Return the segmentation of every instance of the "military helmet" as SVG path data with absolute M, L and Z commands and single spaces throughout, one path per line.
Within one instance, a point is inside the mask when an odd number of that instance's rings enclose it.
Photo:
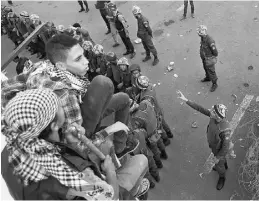
M 117 63 L 117 65 L 125 65 L 129 66 L 128 59 L 125 57 L 123 57 L 119 59 Z
M 98 44 L 96 44 L 93 48 L 93 52 L 97 55 L 103 54 L 104 53 L 104 49 L 102 45 Z
M 225 105 L 221 104 L 217 104 L 212 107 L 212 108 L 215 112 L 221 119 L 226 118 L 227 108 Z
M 9 12 L 13 12 L 12 8 L 8 7 L 4 7 L 3 10 L 4 8 L 4 12 L 9 13 Z
M 27 11 L 23 11 L 20 13 L 20 17 L 21 16 L 25 18 L 29 18 L 30 17 Z
M 65 30 L 65 29 L 64 25 L 59 25 L 56 27 L 57 31 L 58 31 L 63 33 Z
M 133 16 L 134 15 L 142 13 L 141 12 L 141 11 L 140 7 L 139 7 L 135 5 L 134 5 L 132 9 Z
M 129 70 L 131 73 L 136 70 L 138 70 L 140 73 L 141 71 L 140 65 L 136 64 L 132 64 L 129 68 Z
M 198 34 L 198 35 L 202 36 L 206 36 L 207 34 L 207 27 L 204 25 L 200 25 L 196 30 Z
M 106 60 L 110 62 L 113 62 L 117 60 L 117 57 L 115 53 L 113 52 L 108 52 L 106 55 Z
M 91 41 L 84 41 L 82 45 L 82 46 L 84 50 L 88 51 L 93 49 L 93 45 Z
M 146 76 L 141 75 L 137 78 L 136 82 L 136 86 L 140 89 L 144 90 L 147 89 L 150 83 L 149 78 Z

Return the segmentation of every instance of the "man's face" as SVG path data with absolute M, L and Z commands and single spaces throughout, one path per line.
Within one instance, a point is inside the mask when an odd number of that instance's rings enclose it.
M 83 76 L 86 74 L 89 69 L 89 65 L 88 67 L 89 61 L 85 58 L 84 53 L 84 51 L 82 47 L 78 44 L 74 46 L 67 52 L 66 68 L 66 70 L 67 70 L 72 73 L 76 75 Z
M 140 14 L 134 14 L 134 16 L 137 20 L 140 16 Z
M 219 117 L 214 110 L 213 108 L 211 111 L 211 118 L 215 119 L 217 123 L 218 122 L 221 122 L 222 120 L 223 119 Z
M 134 78 L 138 78 L 136 77 L 140 76 L 140 72 L 138 70 L 134 70 L 132 73 L 132 75 Z
M 127 70 L 127 65 L 123 64 L 119 66 L 119 67 L 122 72 L 126 72 Z

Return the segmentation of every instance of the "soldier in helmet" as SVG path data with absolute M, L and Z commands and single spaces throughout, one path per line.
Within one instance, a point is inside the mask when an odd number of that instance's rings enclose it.
M 1 14 L 1 30 L 2 30 L 1 34 L 7 34 L 9 38 L 11 33 L 12 29 L 11 31 L 9 24 L 10 26 L 9 20 L 8 22 L 8 17 L 9 13 L 12 13 L 12 9 L 9 7 L 2 6 L 1 9 L 2 13 Z
M 9 34 L 9 38 L 14 42 L 15 46 L 15 48 L 19 46 L 18 45 L 21 43 L 21 39 L 17 33 L 17 30 L 15 24 L 17 16 L 14 12 L 10 12 L 9 14 L 8 12 L 8 30 L 10 30 L 6 33 Z
M 128 58 L 123 57 L 119 59 L 117 63 L 118 68 L 120 73 L 120 78 L 121 76 L 120 82 L 117 86 L 118 90 L 121 90 L 119 91 L 125 92 L 125 90 L 129 87 L 131 87 L 131 76 L 129 70 L 129 63 L 127 59 Z
M 133 152 L 134 156 L 136 154 L 143 154 L 147 157 L 148 161 L 149 171 L 146 175 L 146 176 L 150 182 L 150 188 L 154 188 L 155 186 L 155 184 L 152 179 L 151 176 L 158 182 L 160 181 L 160 177 L 159 172 L 154 159 L 154 155 L 150 149 L 147 145 L 146 140 L 146 138 L 148 135 L 146 130 L 142 128 L 136 128 L 138 129 L 133 129 L 129 131 L 128 135 L 131 136 L 131 137 L 139 140 L 139 145 L 135 151 Z
M 145 76 L 141 75 L 136 78 L 132 88 L 128 89 L 127 92 L 132 100 L 139 104 L 142 100 L 146 99 L 150 101 L 154 108 L 157 116 L 158 124 L 159 131 L 162 137 L 163 141 L 166 146 L 170 144 L 170 142 L 169 138 L 173 138 L 173 134 L 169 126 L 166 122 L 164 116 L 162 108 L 160 107 L 156 96 L 156 92 L 154 87 L 150 84 L 149 79 Z
M 82 47 L 84 50 L 84 56 L 88 59 L 89 63 L 88 66 L 89 64 L 89 71 L 87 72 L 89 81 L 92 81 L 93 78 L 99 74 L 95 72 L 97 71 L 96 70 L 94 64 L 95 60 L 95 56 L 93 50 L 93 45 L 91 41 L 85 41 L 82 43 Z
M 16 23 L 18 32 L 19 32 L 20 36 L 24 39 L 29 35 L 28 32 L 25 22 L 25 18 L 29 18 L 29 16 L 28 12 L 24 11 L 23 10 L 20 14 L 20 19 L 19 17 Z
M 118 92 L 117 87 L 118 84 L 120 84 L 121 77 L 120 76 L 120 72 L 117 65 L 118 60 L 117 55 L 113 52 L 108 52 L 106 55 L 106 59 L 108 63 L 109 69 L 110 72 L 108 73 L 107 71 L 107 75 L 109 78 L 108 74 L 112 73 L 111 74 L 112 79 L 115 88 L 115 92 Z
M 118 41 L 118 37 L 117 36 L 118 32 L 116 28 L 115 21 L 115 17 L 114 17 L 112 9 L 114 5 L 114 3 L 110 3 L 112 2 L 108 3 L 107 15 L 106 19 L 107 18 L 110 24 L 111 32 L 112 36 L 114 40 L 114 44 L 113 47 L 116 47 L 120 45 Z
M 103 47 L 102 45 L 96 44 L 93 48 L 93 50 L 92 50 L 94 54 L 93 56 L 92 65 L 94 66 L 92 66 L 94 71 L 99 75 L 106 75 L 108 67 L 108 62 L 107 62 Z
M 209 146 L 211 150 L 214 155 L 214 157 L 216 164 L 213 169 L 213 170 L 217 171 L 219 175 L 219 179 L 216 187 L 218 191 L 224 187 L 225 181 L 225 174 L 228 167 L 226 157 L 229 153 L 231 141 L 230 140 L 231 131 L 231 127 L 229 123 L 226 118 L 227 107 L 222 104 L 217 104 L 213 106 L 211 110 L 203 108 L 203 107 L 189 100 L 185 97 L 181 91 L 177 91 L 179 98 L 192 108 L 209 117 L 210 119 L 209 124 L 207 128 L 207 138 Z
M 161 159 L 166 159 L 168 158 L 161 136 L 158 132 L 157 127 L 157 121 L 156 114 L 154 108 L 151 103 L 147 100 L 142 100 L 139 104 L 138 108 L 134 111 L 132 112 L 131 119 L 132 125 L 134 129 L 145 129 L 147 133 L 146 132 L 147 136 L 145 136 L 146 141 L 149 148 L 150 148 L 154 155 L 153 157 L 158 168 L 162 168 L 163 166 Z
M 150 53 L 152 53 L 154 56 L 153 66 L 157 65 L 159 61 L 157 54 L 157 51 L 152 41 L 152 37 L 153 37 L 151 28 L 150 27 L 148 19 L 142 15 L 141 9 L 137 6 L 133 6 L 132 12 L 138 22 L 138 28 L 137 37 L 139 37 L 142 41 L 142 43 L 146 52 L 146 56 L 143 60 L 143 62 L 145 62 L 151 59 Z
M 92 44 L 95 45 L 95 43 L 92 39 L 89 33 L 86 29 L 82 28 L 80 24 L 78 23 L 74 23 L 73 26 L 75 28 L 76 32 L 76 34 L 80 36 L 81 37 L 83 41 L 91 41 Z
M 205 69 L 205 78 L 200 81 L 203 82 L 207 82 L 212 81 L 212 85 L 210 91 L 213 92 L 215 91 L 218 86 L 217 83 L 218 78 L 215 71 L 215 64 L 217 63 L 217 59 L 218 53 L 215 43 L 215 42 L 212 37 L 207 34 L 207 27 L 203 25 L 201 25 L 197 28 L 197 32 L 200 37 L 201 37 L 200 50 L 200 56 L 202 60 L 204 71 Z
M 141 70 L 140 65 L 136 64 L 132 64 L 129 68 L 129 69 L 131 76 L 131 85 L 134 86 L 135 86 L 136 79 L 141 75 Z
M 130 57 L 131 59 L 136 55 L 134 47 L 129 36 L 128 26 L 127 22 L 124 17 L 118 10 L 115 4 L 111 3 L 108 6 L 108 7 L 111 11 L 113 14 L 115 21 L 115 26 L 126 48 L 126 52 L 122 55 L 131 55 Z

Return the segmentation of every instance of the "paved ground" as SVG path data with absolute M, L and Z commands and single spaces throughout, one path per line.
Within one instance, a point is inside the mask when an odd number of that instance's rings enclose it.
M 202 178 L 198 177 L 210 152 L 206 142 L 205 130 L 208 122 L 206 118 L 184 105 L 176 98 L 176 90 L 180 89 L 191 99 L 209 108 L 214 104 L 221 102 L 229 108 L 228 119 L 232 118 L 246 94 L 251 94 L 255 96 L 249 108 L 257 106 L 255 99 L 259 94 L 258 82 L 259 68 L 258 62 L 259 56 L 259 15 L 258 2 L 195 2 L 196 19 L 189 18 L 183 22 L 178 21 L 183 12 L 176 12 L 183 2 L 164 2 L 160 1 L 154 2 L 119 2 L 119 9 L 125 16 L 130 26 L 130 35 L 132 40 L 136 39 L 137 23 L 131 12 L 132 5 L 138 4 L 142 9 L 144 15 L 149 19 L 153 29 L 155 44 L 159 53 L 160 63 L 155 67 L 151 67 L 151 62 L 144 65 L 141 61 L 144 50 L 142 45 L 135 45 L 138 54 L 130 63 L 140 63 L 143 71 L 154 83 L 162 83 L 157 88 L 158 98 L 165 112 L 166 119 L 176 134 L 174 139 L 167 150 L 171 158 L 164 162 L 165 166 L 161 172 L 161 182 L 150 193 L 149 199 L 203 199 L 226 200 L 231 198 L 238 199 L 250 199 L 249 195 L 239 187 L 237 172 L 249 144 L 238 140 L 235 146 L 236 159 L 229 161 L 230 168 L 227 174 L 227 180 L 224 189 L 218 193 L 215 187 L 217 180 L 217 176 L 214 172 Z M 44 21 L 51 20 L 56 24 L 62 24 L 67 26 L 75 22 L 79 22 L 88 29 L 93 39 L 104 46 L 106 52 L 114 51 L 121 57 L 125 47 L 122 45 L 115 49 L 112 48 L 113 41 L 111 35 L 105 36 L 106 28 L 100 14 L 94 7 L 94 2 L 89 2 L 90 13 L 78 13 L 79 7 L 78 2 L 59 2 L 45 1 L 41 3 L 31 2 L 18 2 L 14 10 L 19 11 L 26 10 L 30 13 L 37 13 Z M 218 63 L 216 67 L 219 80 L 219 87 L 215 93 L 209 93 L 210 84 L 203 84 L 198 81 L 204 76 L 199 55 L 199 44 L 200 40 L 196 33 L 196 27 L 201 24 L 207 25 L 209 34 L 215 39 L 219 52 Z M 2 62 L 12 49 L 8 40 L 2 37 Z M 237 129 L 234 133 L 235 139 L 246 138 L 248 126 Z M 246 112 L 240 124 L 251 120 L 252 116 L 259 115 L 257 111 Z M 164 75 L 165 69 L 171 60 L 175 62 L 175 70 Z M 198 129 L 191 128 L 191 124 L 195 120 L 198 124 Z M 8 70 L 9 76 L 14 74 L 13 65 Z M 237 95 L 237 101 L 233 103 L 232 93 Z M 253 70 L 248 70 L 249 65 L 253 65 Z M 178 79 L 172 75 L 178 74 Z

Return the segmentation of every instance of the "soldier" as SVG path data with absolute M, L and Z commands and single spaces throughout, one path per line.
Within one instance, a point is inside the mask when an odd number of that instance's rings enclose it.
M 86 29 L 82 28 L 80 24 L 78 23 L 74 23 L 73 26 L 75 28 L 76 32 L 76 34 L 80 36 L 81 37 L 83 41 L 91 41 L 91 42 L 93 45 L 94 47 L 95 43 L 92 39 L 89 33 Z
M 111 6 L 113 6 L 113 3 L 109 2 L 111 3 L 108 3 L 107 16 L 106 16 L 109 21 L 111 30 L 111 33 L 115 43 L 114 43 L 113 47 L 116 47 L 120 45 L 118 41 L 117 34 L 118 33 L 116 28 L 115 21 L 115 16 L 114 18 L 113 13 L 111 9 Z
M 8 30 L 10 31 L 6 32 L 9 34 L 9 38 L 14 42 L 15 46 L 15 48 L 18 47 L 18 46 L 21 42 L 21 38 L 18 36 L 15 24 L 16 18 L 18 18 L 16 14 L 14 12 L 10 12 L 9 14 L 8 12 Z
M 122 55 L 125 55 L 123 56 L 131 54 L 130 58 L 132 59 L 132 58 L 136 55 L 134 47 L 129 36 L 128 26 L 127 22 L 124 17 L 118 10 L 115 4 L 111 4 L 110 2 L 109 7 L 109 8 L 112 12 L 115 19 L 115 25 L 118 32 L 126 48 L 126 52 Z
M 160 107 L 157 99 L 156 96 L 155 88 L 150 84 L 149 80 L 146 76 L 142 76 L 142 75 L 137 78 L 135 82 L 131 88 L 127 90 L 127 92 L 132 100 L 133 100 L 137 103 L 140 103 L 141 101 L 146 99 L 150 101 L 154 108 L 157 116 L 159 131 L 162 136 L 163 141 L 166 146 L 170 144 L 170 142 L 169 138 L 173 138 L 173 134 L 169 126 L 166 122 L 164 118 L 163 111 L 161 107 Z
M 97 0 L 97 4 L 96 2 L 95 6 L 97 10 L 98 8 L 102 17 L 105 22 L 108 29 L 108 30 L 105 34 L 107 35 L 112 32 L 111 31 L 109 20 L 107 18 L 107 8 L 106 4 L 110 2 L 111 1 L 107 1 Z
M 35 42 L 35 46 L 36 50 L 39 54 L 39 59 L 41 59 L 45 58 L 46 54 L 45 49 L 45 44 L 43 38 L 42 33 L 40 33 L 31 41 L 34 42 Z M 32 25 L 33 29 L 37 28 L 41 23 L 41 21 L 38 15 L 34 14 L 32 14 L 31 13 L 30 18 Z
M 131 85 L 134 86 L 135 86 L 136 79 L 141 75 L 141 69 L 139 65 L 137 64 L 132 64 L 129 68 L 129 69 L 131 76 Z
M 181 19 L 180 18 L 181 21 L 186 19 L 188 4 L 188 0 L 184 0 L 184 13 Z M 191 14 L 192 18 L 196 17 L 194 15 L 194 7 L 193 0 L 189 0 L 191 8 Z
M 111 72 L 112 76 L 110 77 L 112 77 L 111 81 L 112 79 L 115 89 L 115 93 L 118 92 L 117 85 L 118 87 L 118 83 L 119 85 L 121 80 L 120 73 L 120 72 L 117 65 L 118 59 L 117 60 L 117 55 L 113 52 L 108 52 L 106 55 L 106 59 L 108 63 L 109 67 L 109 71 Z M 109 77 L 108 74 L 110 73 L 107 73 L 108 78 Z
M 142 43 L 146 52 L 146 56 L 143 60 L 143 62 L 145 62 L 151 59 L 150 52 L 154 55 L 154 57 L 153 66 L 157 65 L 159 61 L 158 57 L 157 56 L 157 51 L 152 41 L 153 35 L 152 36 L 152 31 L 150 27 L 148 19 L 142 15 L 141 10 L 138 6 L 133 6 L 132 13 L 133 11 L 133 15 L 134 15 L 138 22 L 138 28 L 137 37 L 141 39 L 142 41 Z
M 157 120 L 155 111 L 151 103 L 147 100 L 144 100 L 139 103 L 138 109 L 132 112 L 132 125 L 134 129 L 145 129 L 147 133 L 146 132 L 147 136 L 145 136 L 146 141 L 149 148 L 150 148 L 154 155 L 153 157 L 158 168 L 162 168 L 163 166 L 161 159 L 166 159 L 168 158 L 167 154 L 165 150 L 165 147 L 162 140 L 160 135 L 157 130 Z
M 183 95 L 181 91 L 177 91 L 178 95 L 179 96 L 177 97 L 186 102 L 187 105 L 196 110 L 209 117 L 210 119 L 209 124 L 207 128 L 207 138 L 209 146 L 213 153 L 215 158 L 216 164 L 213 169 L 213 170 L 217 171 L 219 175 L 219 179 L 217 185 L 217 190 L 221 190 L 224 186 L 225 182 L 225 173 L 228 168 L 226 157 L 227 154 L 229 153 L 231 140 L 230 142 L 230 140 L 231 128 L 229 123 L 226 119 L 226 115 L 227 109 L 223 104 L 217 104 L 213 106 L 211 110 L 206 109 L 199 105 L 189 100 Z
M 28 12 L 24 11 L 23 10 L 20 14 L 20 18 L 18 18 L 16 23 L 17 29 L 21 37 L 24 39 L 29 35 L 28 32 L 25 22 L 25 18 L 29 17 L 29 16 Z
M 102 45 L 96 44 L 93 48 L 93 50 L 92 50 L 94 54 L 92 62 L 93 67 L 92 65 L 94 71 L 99 75 L 106 75 L 108 67 L 108 63 L 105 56 L 104 50 Z
M 118 68 L 120 73 L 120 82 L 117 86 L 118 90 L 122 91 L 120 92 L 125 92 L 125 90 L 129 87 L 131 87 L 131 76 L 129 70 L 129 64 L 127 58 L 123 57 L 119 59 L 117 63 Z
M 147 145 L 146 142 L 147 131 L 145 129 L 141 129 L 137 128 L 139 129 L 132 130 L 127 134 L 132 137 L 139 140 L 139 145 L 137 149 L 133 152 L 135 156 L 135 154 L 144 154 L 148 159 L 149 172 L 148 173 L 146 176 L 150 182 L 150 188 L 154 188 L 155 187 L 155 183 L 154 183 L 152 178 L 149 177 L 151 176 L 158 182 L 160 181 L 160 177 L 159 172 L 154 159 L 154 155 Z
M 212 92 L 214 92 L 218 86 L 217 83 L 218 78 L 215 71 L 215 64 L 217 63 L 217 59 L 218 53 L 215 43 L 215 42 L 207 33 L 207 27 L 203 25 L 201 25 L 197 28 L 197 32 L 200 37 L 201 37 L 200 54 L 201 60 L 202 58 L 203 67 L 205 71 L 206 76 L 205 78 L 201 80 L 201 82 L 205 82 L 212 81 L 212 86 L 210 90 Z
M 85 11 L 86 13 L 89 12 L 89 9 L 87 1 L 85 0 L 81 1 L 83 0 L 78 0 L 79 6 L 80 4 L 81 10 L 78 12 L 82 12 Z M 84 2 L 84 4 L 86 8 L 87 9 L 84 9 L 83 4 Z

